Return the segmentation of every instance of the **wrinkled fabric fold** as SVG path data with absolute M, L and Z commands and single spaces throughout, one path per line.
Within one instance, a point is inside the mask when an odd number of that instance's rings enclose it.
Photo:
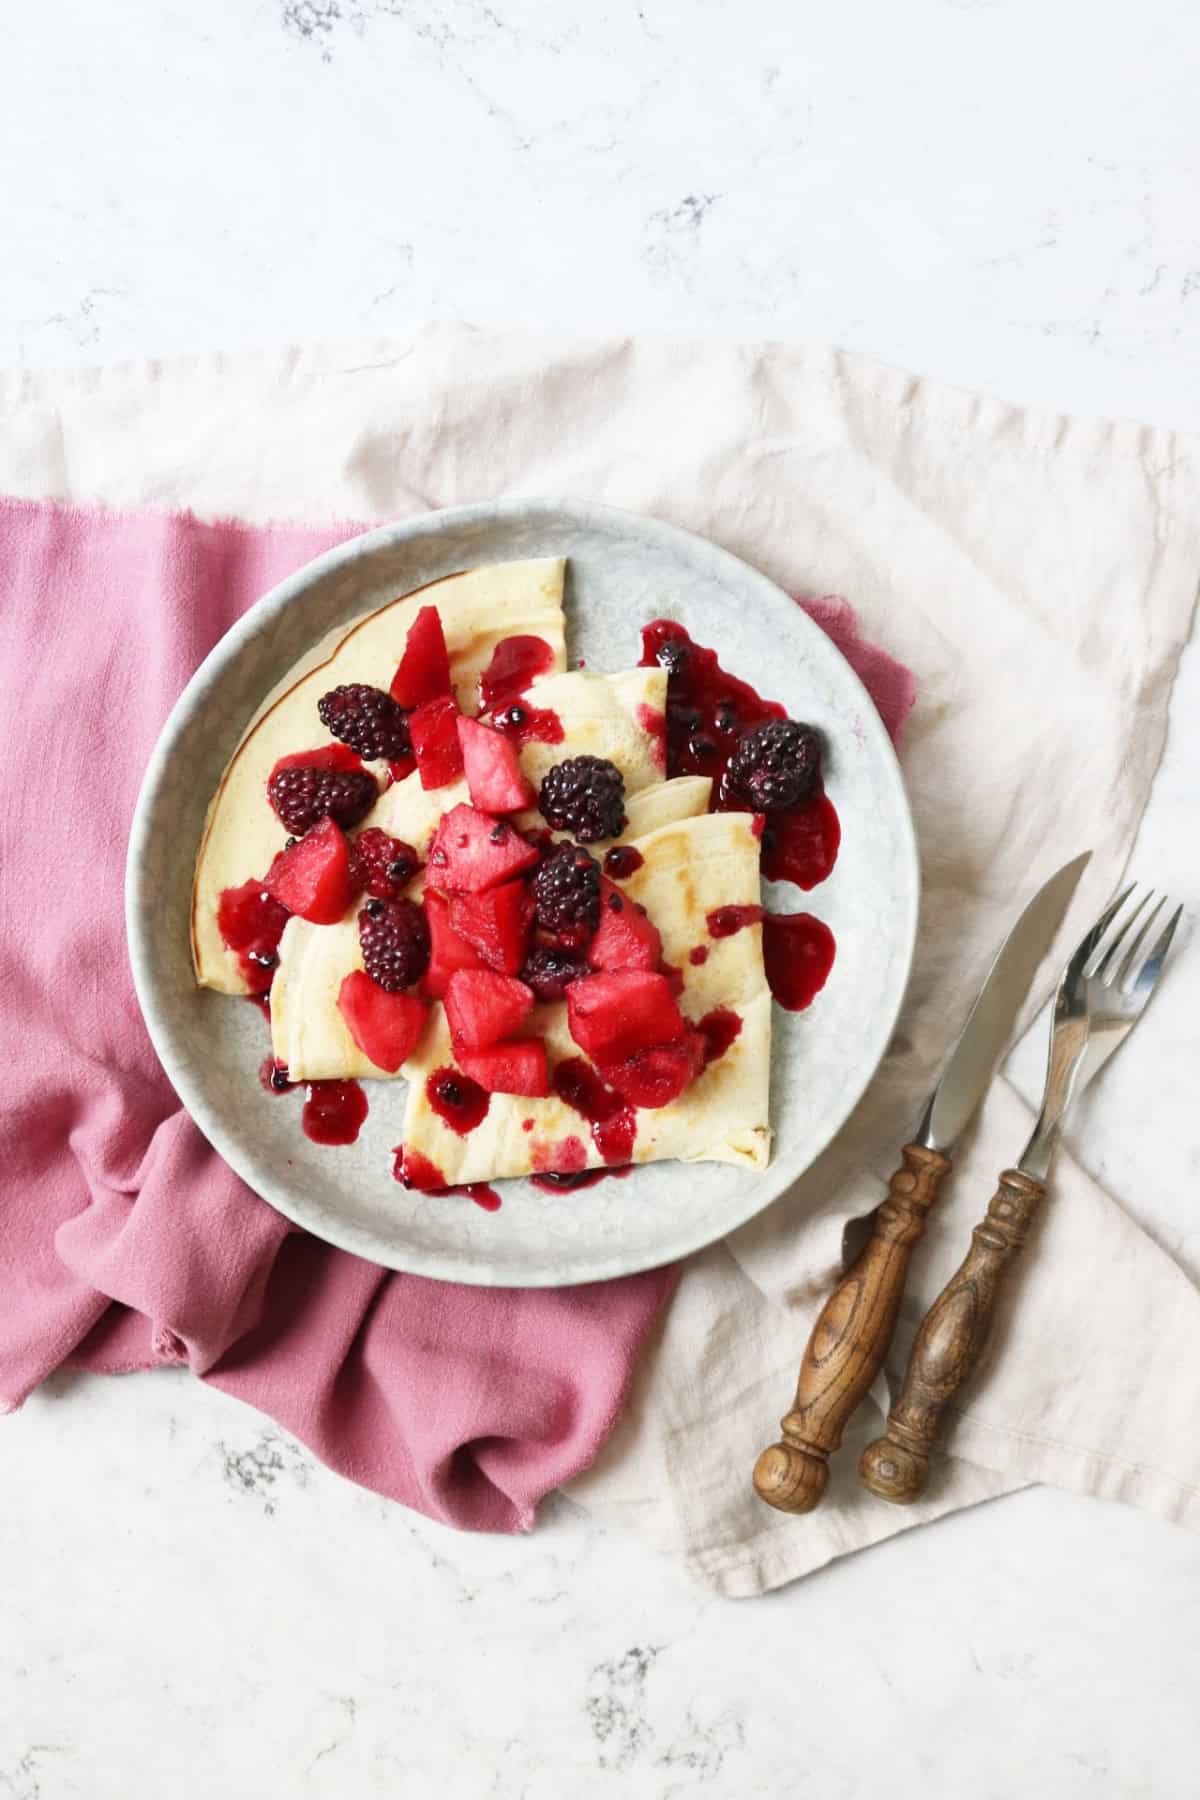
M 483 1291 L 391 1273 L 299 1233 L 236 1178 L 183 1112 L 155 1058 L 136 1004 L 125 948 L 122 902 L 124 851 L 140 776 L 169 707 L 208 648 L 261 592 L 355 528 L 257 530 L 158 512 L 132 516 L 0 500 L 0 579 L 6 642 L 0 698 L 8 729 L 0 845 L 0 939 L 6 948 L 0 1022 L 10 1053 L 0 1108 L 0 1291 L 0 1406 L 11 1411 L 59 1364 L 112 1373 L 176 1362 L 280 1421 L 339 1473 L 449 1524 L 476 1530 L 525 1531 L 542 1496 L 587 1466 L 617 1417 L 639 1350 L 675 1278 L 660 1270 L 596 1289 Z
M 564 495 L 629 507 L 699 532 L 741 555 L 796 595 L 846 595 L 868 639 L 920 674 L 920 697 L 905 732 L 902 759 L 922 856 L 922 921 L 910 990 L 888 1057 L 837 1141 L 789 1194 L 727 1242 L 690 1261 L 644 1352 L 627 1406 L 602 1453 L 567 1491 L 602 1521 L 636 1530 L 720 1592 L 753 1594 L 954 1508 L 1038 1479 L 1140 1504 L 1195 1525 L 1199 1446 L 1189 1348 L 1157 1375 L 1169 1389 L 1171 1440 L 1145 1432 L 1164 1402 L 1128 1385 L 1128 1343 L 1149 1335 L 1190 1348 L 1200 1299 L 1192 1283 L 1068 1157 L 1061 1162 L 1047 1224 L 1009 1305 L 1023 1353 L 990 1358 L 953 1428 L 934 1490 L 913 1510 L 873 1503 L 854 1480 L 855 1448 L 879 1428 L 882 1381 L 836 1458 L 828 1501 L 804 1521 L 780 1517 L 753 1499 L 748 1470 L 790 1397 L 801 1346 L 840 1260 L 845 1225 L 874 1206 L 944 1053 L 1020 900 L 1077 849 L 1094 849 L 1066 934 L 1100 912 L 1128 857 L 1164 744 L 1170 691 L 1200 582 L 1200 452 L 1186 436 L 1153 427 L 1022 409 L 819 344 L 613 338 L 587 341 L 436 325 L 400 341 L 294 346 L 267 355 L 217 355 L 60 374 L 0 371 L 0 493 L 117 508 L 186 507 L 211 520 L 394 518 L 500 495 Z M 918 1254 L 890 1376 L 896 1380 L 914 1324 L 958 1259 L 1000 1170 L 1023 1141 L 1029 1111 L 1003 1083 L 992 1093 Z M 81 1341 L 116 1367 L 137 1359 L 140 1314 L 89 1315 L 50 1246 L 21 1277 L 54 1304 L 59 1356 Z M 1019 1022 L 1026 1027 L 1054 981 L 1062 942 L 1041 968 Z M 1057 1282 L 1075 1330 L 1055 1339 L 1044 1307 Z M 74 1098 L 69 1080 L 56 1101 L 66 1130 Z M 1107 1316 L 1122 1320 L 1123 1342 L 1104 1333 Z

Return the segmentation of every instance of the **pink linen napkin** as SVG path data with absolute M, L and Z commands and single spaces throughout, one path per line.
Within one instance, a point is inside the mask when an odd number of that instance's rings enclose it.
M 251 528 L 170 513 L 119 514 L 0 499 L 0 580 L 6 647 L 0 682 L 6 765 L 0 826 L 0 914 L 5 970 L 0 1009 L 8 1065 L 0 1095 L 0 1148 L 6 1180 L 0 1219 L 0 1410 L 11 1411 L 60 1364 L 108 1374 L 186 1361 L 200 1377 L 272 1415 L 340 1474 L 451 1525 L 477 1530 L 528 1530 L 539 1499 L 590 1464 L 617 1419 L 640 1350 L 675 1279 L 671 1269 L 563 1291 L 466 1288 L 387 1271 L 309 1237 L 276 1214 L 231 1172 L 183 1112 L 150 1047 L 134 994 L 124 943 L 122 888 L 126 840 L 140 778 L 168 709 L 207 650 L 263 591 L 361 526 Z M 895 738 L 914 700 L 912 675 L 859 639 L 850 608 L 838 600 L 808 606 L 865 681 Z

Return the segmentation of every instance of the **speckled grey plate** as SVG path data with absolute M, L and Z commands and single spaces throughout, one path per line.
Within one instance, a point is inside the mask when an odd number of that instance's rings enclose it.
M 166 724 L 143 783 L 131 836 L 127 872 L 127 925 L 136 988 L 155 1047 L 183 1102 L 214 1146 L 256 1191 L 291 1219 L 319 1236 L 382 1265 L 483 1285 L 563 1285 L 617 1276 L 671 1261 L 716 1240 L 761 1210 L 805 1170 L 847 1118 L 877 1066 L 894 1025 L 908 976 L 918 909 L 918 873 L 911 820 L 895 756 L 869 695 L 826 636 L 771 581 L 710 543 L 650 519 L 590 504 L 512 500 L 447 511 L 373 531 L 318 558 L 265 596 L 218 645 L 193 677 Z M 775 1007 L 771 1101 L 776 1153 L 764 1174 L 722 1164 L 656 1163 L 588 1189 L 548 1194 L 521 1180 L 502 1183 L 503 1209 L 487 1214 L 465 1198 L 412 1195 L 391 1179 L 392 1148 L 400 1141 L 405 1085 L 369 1083 L 370 1115 L 354 1147 L 321 1148 L 302 1135 L 297 1099 L 264 1094 L 256 1074 L 268 1045 L 257 1009 L 193 986 L 187 929 L 192 868 L 208 800 L 247 720 L 267 690 L 331 627 L 441 576 L 485 563 L 554 554 L 568 556 L 568 649 L 591 669 L 617 670 L 638 661 L 641 624 L 658 615 L 678 619 L 701 642 L 717 646 L 727 667 L 826 732 L 830 750 L 826 784 L 843 824 L 841 852 L 832 878 L 802 902 L 834 930 L 838 954 L 828 984 L 808 1011 L 792 1016 Z M 783 911 L 798 905 L 796 889 L 780 888 L 771 897 Z

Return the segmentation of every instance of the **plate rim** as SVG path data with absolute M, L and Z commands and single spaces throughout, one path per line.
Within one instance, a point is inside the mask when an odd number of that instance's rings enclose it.
M 124 900 L 127 945 L 138 1003 L 154 1049 L 186 1111 L 211 1146 L 256 1195 L 297 1226 L 331 1245 L 385 1268 L 469 1286 L 513 1288 L 570 1287 L 663 1268 L 718 1242 L 767 1209 L 809 1170 L 840 1133 L 879 1069 L 910 985 L 921 899 L 920 864 L 914 821 L 896 750 L 867 688 L 843 655 L 844 673 L 863 698 L 864 731 L 874 739 L 893 791 L 908 879 L 908 922 L 900 960 L 903 973 L 890 1006 L 878 1013 L 857 1084 L 848 1085 L 840 1117 L 813 1146 L 802 1168 L 788 1171 L 782 1183 L 772 1183 L 772 1164 L 761 1172 L 762 1189 L 750 1184 L 746 1206 L 735 1206 L 719 1230 L 682 1231 L 653 1255 L 594 1257 L 583 1271 L 565 1276 L 553 1265 L 520 1273 L 464 1268 L 436 1252 L 381 1244 L 373 1234 L 336 1221 L 315 1227 L 304 1206 L 289 1205 L 286 1178 L 267 1185 L 226 1138 L 220 1113 L 197 1087 L 186 1059 L 175 1051 L 169 1019 L 158 1003 L 154 959 L 141 880 L 154 801 L 179 740 L 199 700 L 247 643 L 315 581 L 380 549 L 497 522 L 538 519 L 550 526 L 560 521 L 612 530 L 632 526 L 637 536 L 655 538 L 663 549 L 681 548 L 710 560 L 714 572 L 759 589 L 762 599 L 802 634 L 813 633 L 836 651 L 829 638 L 787 591 L 738 555 L 698 533 L 642 513 L 604 503 L 549 496 L 507 497 L 420 514 L 375 526 L 312 558 L 264 593 L 218 640 L 191 676 L 166 717 L 143 775 L 132 817 L 125 867 Z

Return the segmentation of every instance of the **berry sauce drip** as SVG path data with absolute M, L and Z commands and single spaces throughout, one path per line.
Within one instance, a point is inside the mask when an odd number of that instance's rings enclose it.
M 710 936 L 717 939 L 730 937 L 746 927 L 763 922 L 765 910 L 759 905 L 726 905 L 709 912 L 706 916 L 706 923 Z
M 293 1090 L 297 1084 L 290 1082 L 287 1067 L 269 1054 L 259 1066 L 259 1081 L 264 1090 L 273 1094 L 281 1094 Z
M 589 1123 L 594 1144 L 607 1165 L 627 1164 L 631 1159 L 636 1130 L 636 1119 L 633 1109 L 602 1081 L 592 1066 L 582 1058 L 570 1058 L 559 1063 L 554 1072 L 553 1083 L 555 1092 L 561 1100 L 583 1116 Z
M 535 1144 L 531 1146 L 531 1160 L 537 1174 L 569 1175 L 585 1172 L 588 1155 L 585 1146 L 577 1136 L 570 1135 L 556 1144 Z
M 423 1192 L 445 1192 L 446 1185 L 442 1171 L 420 1152 L 401 1145 L 394 1150 L 393 1176 L 395 1180 L 407 1188 Z
M 450 1066 L 443 1066 L 433 1071 L 426 1081 L 426 1096 L 433 1111 L 455 1132 L 463 1137 L 481 1123 L 489 1109 L 489 1094 L 480 1085 Z
M 659 663 L 668 668 L 667 739 L 667 776 L 701 774 L 713 777 L 712 810 L 745 810 L 745 803 L 730 791 L 724 777 L 741 733 L 754 726 L 786 716 L 781 705 L 763 700 L 752 687 L 722 670 L 716 653 L 694 643 L 683 626 L 661 619 L 643 628 L 642 667 Z M 797 808 L 769 815 L 756 814 L 752 828 L 762 839 L 762 873 L 767 880 L 789 881 L 807 891 L 828 877 L 836 861 L 840 840 L 840 827 L 836 811 L 818 782 L 817 791 Z
M 218 928 L 224 944 L 237 957 L 239 968 L 248 985 L 260 995 L 270 988 L 276 966 L 279 940 L 290 916 L 287 909 L 266 892 L 260 881 L 252 880 L 239 886 L 224 889 L 220 895 L 217 917 Z
M 258 993 L 246 996 L 247 1001 L 256 1008 L 269 1025 L 271 1018 L 270 1003 L 267 994 Z
M 702 965 L 708 960 L 709 950 L 705 944 L 692 947 L 688 954 L 689 963 L 696 966 Z
M 299 767 L 313 767 L 337 771 L 361 771 L 363 767 L 362 758 L 349 746 L 339 742 L 306 751 L 291 753 L 280 758 L 271 769 L 271 778 L 283 771 Z
M 641 852 L 632 845 L 619 845 L 612 848 L 605 854 L 603 866 L 605 874 L 615 880 L 626 880 L 643 866 L 644 858 Z
M 499 1194 L 486 1182 L 475 1182 L 456 1185 L 446 1191 L 466 1197 L 483 1210 L 493 1212 L 500 1210 L 502 1202 Z
M 488 723 L 508 737 L 519 747 L 532 742 L 555 744 L 563 742 L 564 732 L 560 716 L 550 708 L 536 708 L 523 701 L 516 701 L 488 716 Z
M 530 1184 L 545 1191 L 558 1192 L 588 1188 L 607 1178 L 624 1178 L 630 1173 L 631 1165 L 603 1167 L 567 1172 L 541 1172 L 529 1176 Z
M 828 877 L 836 863 L 841 834 L 838 816 L 831 802 L 822 791 L 794 811 L 778 813 L 768 817 L 762 835 L 762 875 L 770 881 L 790 881 L 807 892 Z
M 723 1056 L 742 1031 L 742 1019 L 738 1013 L 729 1008 L 717 1007 L 698 1020 L 697 1027 L 705 1039 L 704 1067 Z
M 639 725 L 654 741 L 651 754 L 656 767 L 665 772 L 667 764 L 667 721 L 664 713 L 641 702 L 636 709 L 635 716 Z
M 752 687 L 722 669 L 715 652 L 694 643 L 684 627 L 672 621 L 657 620 L 643 628 L 641 666 L 663 665 L 669 671 L 666 725 L 666 772 L 669 777 L 697 774 L 713 777 L 713 809 L 720 807 L 719 791 L 722 778 L 741 732 L 766 720 L 786 717 L 783 706 L 763 700 Z M 744 810 L 728 801 L 725 810 Z
M 312 1141 L 324 1145 L 348 1145 L 355 1141 L 368 1112 L 368 1101 L 357 1081 L 320 1080 L 308 1083 L 301 1119 L 303 1130 Z
M 481 711 L 487 712 L 506 706 L 524 692 L 535 678 L 549 671 L 553 667 L 554 657 L 551 647 L 540 637 L 529 635 L 515 635 L 499 640 L 488 665 L 479 677 L 478 690 Z
M 834 962 L 836 947 L 833 934 L 823 922 L 808 913 L 768 914 L 764 922 L 764 960 L 768 983 L 774 999 L 788 1011 L 805 1010 L 825 984 Z
M 393 1174 L 395 1180 L 410 1190 L 449 1196 L 462 1195 L 486 1211 L 499 1211 L 502 1199 L 489 1184 L 482 1182 L 448 1185 L 439 1169 L 419 1152 L 401 1146 L 396 1147 Z

